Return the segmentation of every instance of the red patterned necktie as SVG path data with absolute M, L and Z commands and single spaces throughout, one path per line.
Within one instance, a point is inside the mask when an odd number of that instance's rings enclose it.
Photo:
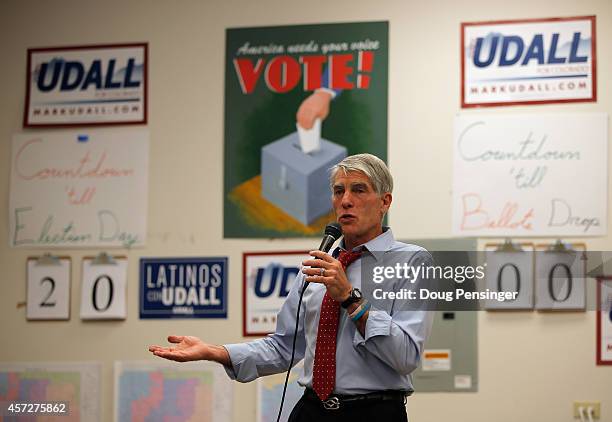
M 330 297 L 326 291 L 322 301 L 315 352 L 312 383 L 313 389 L 322 401 L 326 400 L 333 390 L 335 385 L 336 365 L 335 359 L 336 347 L 336 341 L 341 304 Z M 339 255 L 338 259 L 345 270 L 353 262 L 361 256 L 361 252 L 349 252 L 342 250 Z

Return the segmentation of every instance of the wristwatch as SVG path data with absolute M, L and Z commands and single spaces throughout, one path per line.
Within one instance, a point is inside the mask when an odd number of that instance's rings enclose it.
M 346 309 L 347 308 L 352 304 L 359 302 L 363 297 L 363 295 L 361 291 L 357 288 L 352 288 L 347 299 L 341 303 L 341 306 Z

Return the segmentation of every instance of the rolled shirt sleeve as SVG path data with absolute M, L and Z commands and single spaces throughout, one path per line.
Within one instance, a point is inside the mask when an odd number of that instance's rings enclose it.
M 397 309 L 402 307 L 392 306 L 390 312 L 372 307 L 367 318 L 364 336 L 356 329 L 352 343 L 356 349 L 362 348 L 387 364 L 400 374 L 408 375 L 418 367 L 425 340 L 428 338 L 433 322 L 434 312 L 428 309 L 416 310 Z M 425 250 L 415 255 L 409 266 L 432 265 L 433 261 L 430 254 Z M 408 280 L 397 280 L 394 291 L 408 286 L 412 288 Z M 413 285 L 418 286 L 422 284 L 422 279 L 417 279 Z
M 231 379 L 241 382 L 249 382 L 259 377 L 283 372 L 288 369 L 291 357 L 292 346 L 296 320 L 296 314 L 300 293 L 303 283 L 303 275 L 298 275 L 287 298 L 277 316 L 277 325 L 274 333 L 264 338 L 244 343 L 224 345 L 230 355 L 231 366 L 225 366 L 226 372 Z M 302 306 L 300 312 L 300 319 L 297 334 L 294 361 L 294 365 L 304 358 L 305 342 L 303 326 L 304 316 L 304 307 Z

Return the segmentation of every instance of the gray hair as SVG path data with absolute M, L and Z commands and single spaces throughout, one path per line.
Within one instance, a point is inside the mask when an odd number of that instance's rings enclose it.
M 371 154 L 366 153 L 362 154 L 358 154 L 346 157 L 340 162 L 331 168 L 330 179 L 330 186 L 333 190 L 334 181 L 337 173 L 340 169 L 346 174 L 350 172 L 362 172 L 368 177 L 375 191 L 380 195 L 387 193 L 391 193 L 393 189 L 393 180 L 386 164 L 379 158 Z

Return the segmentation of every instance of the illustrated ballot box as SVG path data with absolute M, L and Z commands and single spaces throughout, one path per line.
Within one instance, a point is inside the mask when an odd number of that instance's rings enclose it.
M 297 131 L 289 135 L 262 147 L 261 158 L 262 192 L 263 197 L 305 225 L 309 225 L 317 218 L 331 211 L 331 192 L 329 186 L 329 169 L 347 156 L 347 148 L 321 138 L 321 149 L 307 154 L 301 150 Z

